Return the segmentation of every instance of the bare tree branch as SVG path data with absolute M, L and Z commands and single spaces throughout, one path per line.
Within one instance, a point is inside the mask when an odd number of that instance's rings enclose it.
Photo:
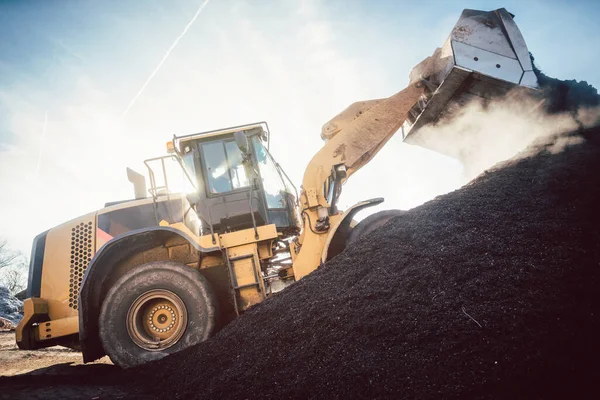
M 27 258 L 23 256 L 20 252 L 12 250 L 9 246 L 6 240 L 0 240 L 0 285 L 5 286 L 13 295 L 26 287 L 27 275 Z
M 25 269 L 17 267 L 14 267 L 4 270 L 0 279 L 0 285 L 5 286 L 9 291 L 13 295 L 21 291 L 26 288 L 26 284 Z
M 2 240 L 0 243 L 0 269 L 13 265 L 21 255 L 19 252 L 12 251 L 9 247 L 6 240 Z

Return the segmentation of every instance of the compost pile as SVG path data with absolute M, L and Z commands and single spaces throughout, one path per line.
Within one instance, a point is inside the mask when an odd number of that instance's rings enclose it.
M 527 398 L 574 397 L 595 392 L 600 373 L 600 295 L 600 140 L 599 128 L 544 139 L 544 143 L 482 175 L 462 189 L 440 197 L 393 220 L 315 272 L 225 327 L 214 339 L 131 372 L 155 395 L 183 398 L 449 398 L 454 397 Z
M 23 315 L 23 303 L 14 297 L 6 287 L 0 285 L 0 330 L 10 330 L 14 329 L 21 319 Z

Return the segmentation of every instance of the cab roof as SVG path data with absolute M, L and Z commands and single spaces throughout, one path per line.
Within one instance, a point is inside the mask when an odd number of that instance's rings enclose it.
M 173 140 L 173 144 L 178 147 L 187 142 L 196 140 L 209 138 L 223 135 L 232 134 L 236 132 L 243 131 L 249 136 L 265 134 L 266 136 L 266 141 L 268 141 L 270 134 L 268 124 L 264 121 L 259 122 L 243 125 L 235 126 L 227 128 L 202 132 L 181 136 L 174 135 Z

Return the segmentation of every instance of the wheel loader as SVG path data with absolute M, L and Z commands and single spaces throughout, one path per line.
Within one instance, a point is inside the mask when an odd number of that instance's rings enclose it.
M 365 200 L 343 211 L 338 206 L 343 184 L 375 155 L 396 132 L 407 142 L 437 150 L 435 138 L 422 137 L 420 127 L 451 120 L 456 110 L 473 99 L 498 100 L 511 90 L 536 91 L 537 83 L 527 46 L 509 11 L 500 9 L 488 12 L 465 9 L 446 42 L 411 71 L 409 86 L 391 97 L 354 103 L 323 126 L 321 134 L 324 144 L 307 165 L 299 192 L 269 151 L 270 130 L 264 122 L 175 137 L 167 143 L 167 155 L 147 160 L 149 190 L 144 176 L 128 169 L 128 177 L 134 186 L 136 199 L 109 203 L 101 209 L 62 224 L 38 235 L 33 241 L 24 316 L 15 333 L 19 349 L 32 349 L 60 345 L 81 350 L 86 363 L 107 355 L 117 365 L 126 368 L 146 363 L 202 342 L 245 311 L 312 272 L 396 214 L 393 210 L 374 214 L 356 225 L 354 215 L 365 208 L 381 203 L 383 199 Z

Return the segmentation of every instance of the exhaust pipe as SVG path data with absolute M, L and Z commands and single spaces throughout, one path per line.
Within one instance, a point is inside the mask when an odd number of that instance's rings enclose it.
M 147 198 L 145 177 L 141 174 L 127 167 L 127 177 L 129 182 L 133 184 L 135 199 L 142 199 Z

